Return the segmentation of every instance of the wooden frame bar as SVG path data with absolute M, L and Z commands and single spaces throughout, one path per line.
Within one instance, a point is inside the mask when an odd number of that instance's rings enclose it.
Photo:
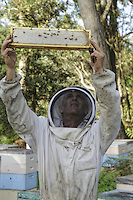
M 86 50 L 90 48 L 91 31 L 89 30 L 76 30 L 56 29 L 50 29 L 40 28 L 20 27 L 21 28 L 15 27 L 17 28 L 13 27 L 11 29 L 11 34 L 12 42 L 9 46 L 13 48 L 25 48 L 44 49 L 55 49 L 74 50 Z

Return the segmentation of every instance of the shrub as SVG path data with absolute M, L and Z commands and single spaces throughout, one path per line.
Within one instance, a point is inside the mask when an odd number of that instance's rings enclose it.
M 99 193 L 116 189 L 116 178 L 121 176 L 125 176 L 133 173 L 131 168 L 131 164 L 133 164 L 133 162 L 128 157 L 124 157 L 120 159 L 116 158 L 110 157 L 106 163 L 111 165 L 111 167 L 106 167 L 102 168 L 102 171 L 101 171 L 99 179 L 98 192 Z

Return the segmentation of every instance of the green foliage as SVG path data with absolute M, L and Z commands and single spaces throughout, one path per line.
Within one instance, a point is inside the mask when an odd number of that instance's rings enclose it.
M 25 67 L 23 67 L 24 76 L 23 91 L 25 97 L 31 109 L 37 113 L 37 115 L 43 115 L 47 116 L 47 110 L 50 98 L 59 90 L 70 85 L 81 85 L 79 75 L 74 68 L 78 67 L 81 72 L 86 71 L 88 75 L 83 74 L 83 77 L 87 85 L 91 82 L 88 77 L 92 74 L 92 70 L 89 64 L 89 59 L 88 52 L 71 51 L 41 50 L 20 50 L 16 50 L 18 59 L 16 66 L 19 72 L 20 65 L 19 60 L 25 60 Z M 63 1 L 53 0 L 49 1 L 45 0 L 24 0 L 15 0 L 13 1 L 6 1 L 7 3 L 0 7 L 0 16 L 7 18 L 13 26 L 43 27 L 58 28 L 64 28 L 71 29 L 75 28 L 82 29 L 78 24 L 78 20 L 80 16 L 77 0 L 71 1 Z M 119 37 L 118 17 L 120 20 L 121 13 L 116 4 L 117 1 L 113 1 L 109 11 L 103 24 L 105 31 L 105 35 L 111 48 L 116 54 L 121 53 L 121 58 L 120 63 L 122 63 L 122 67 L 125 75 L 125 81 L 124 83 L 122 78 L 122 87 L 125 83 L 127 91 L 130 105 L 130 117 L 133 113 L 133 109 L 131 106 L 133 102 L 132 93 L 132 57 L 132 48 L 128 44 L 130 41 Z M 1 108 L 0 119 L 0 135 L 5 135 L 7 131 L 9 135 L 14 133 L 7 121 L 5 110 L 3 103 L 0 100 L 0 110 Z M 131 138 L 133 137 L 132 128 L 132 119 L 127 120 L 127 111 L 128 107 L 124 92 L 122 98 L 124 111 L 123 120 L 127 135 Z M 0 46 L 9 31 L 10 27 L 2 27 L 0 24 Z M 98 13 L 102 15 L 106 6 L 107 1 L 102 2 L 98 0 L 96 1 Z M 5 74 L 5 65 L 2 57 L 0 54 L 0 80 Z M 119 60 L 117 56 L 117 60 L 116 64 L 119 65 Z M 124 41 L 122 44 L 120 40 Z
M 14 140 L 18 138 L 18 136 L 16 136 L 16 135 L 8 122 L 6 114 L 6 110 L 4 105 L 2 101 L 1 100 L 0 98 L 0 142 L 4 144 L 10 144 L 14 142 Z M 9 34 L 9 28 L 8 26 L 2 27 L 0 24 L 0 36 L 1 34 L 0 41 L 0 47 L 7 34 L 8 32 Z M 2 79 L 5 75 L 5 64 L 1 54 L 0 55 L 0 79 Z
M 121 95 L 122 120 L 123 123 L 125 127 L 125 131 L 126 135 L 130 138 L 133 138 L 133 122 L 131 117 L 133 113 L 133 108 L 131 105 L 133 104 L 132 99 L 132 94 L 133 72 L 132 68 L 133 58 L 133 50 L 132 37 L 130 36 L 132 33 L 132 16 L 131 14 L 132 10 L 130 1 L 125 0 L 123 1 L 116 0 L 111 2 L 110 7 L 107 4 L 110 2 L 106 1 L 96 0 L 96 4 L 97 10 L 100 16 L 101 20 L 103 26 L 105 31 L 104 32 L 105 37 L 111 51 L 110 51 L 112 66 L 114 66 L 114 71 L 116 71 L 116 75 L 118 76 L 118 89 Z M 108 10 L 107 14 L 106 12 L 107 6 L 109 10 Z M 120 74 L 119 76 L 119 72 L 120 70 Z
M 99 193 L 116 189 L 116 178 L 121 176 L 125 176 L 133 173 L 131 169 L 131 165 L 133 165 L 133 164 L 132 160 L 128 157 L 124 157 L 120 159 L 116 158 L 110 157 L 106 164 L 108 164 L 112 167 L 104 167 L 101 172 L 100 175 L 99 179 L 98 192 Z
M 39 173 L 37 171 L 37 190 L 39 190 Z
M 133 127 L 131 125 L 131 128 L 129 127 L 126 128 L 126 133 L 129 138 L 133 139 Z
M 80 65 L 81 57 L 78 56 L 84 54 L 84 52 L 65 51 L 49 50 L 35 50 L 31 49 L 27 50 L 23 49 L 16 49 L 17 55 L 17 59 L 16 68 L 19 73 L 20 71 L 20 65 L 19 61 L 22 61 L 23 65 L 22 71 L 24 80 L 22 86 L 23 92 L 28 104 L 32 110 L 36 112 L 37 115 L 42 115 L 47 116 L 47 111 L 49 102 L 52 96 L 59 90 L 65 87 L 73 85 L 80 85 L 80 81 L 74 69 L 74 62 L 76 62 L 76 65 Z M 8 17 L 12 23 L 16 26 L 40 27 L 69 28 L 76 28 L 77 24 L 72 15 L 67 12 L 67 6 L 64 2 L 60 3 L 56 0 L 48 1 L 40 1 L 42 0 L 34 1 L 32 0 L 20 1 L 15 0 L 10 3 L 4 6 L 4 15 Z M 5 143 L 9 140 L 7 140 L 7 136 L 13 136 L 12 142 L 15 140 L 14 133 L 7 121 L 7 119 L 4 106 L 2 102 L 0 102 L 2 113 L 0 118 L 4 120 L 0 123 L 1 133 L 1 141 Z M 0 66 L 2 73 L 0 79 L 5 75 L 5 65 L 2 57 L 2 63 Z M 8 32 L 9 34 L 9 27 L 3 35 L 1 42 L 1 44 Z M 2 128 L 6 126 L 6 129 Z M 78 57 L 78 62 L 76 61 Z
M 123 176 L 127 175 L 131 173 L 131 164 L 133 164 L 132 160 L 129 159 L 129 157 L 117 158 L 113 157 L 109 157 L 108 161 L 106 161 L 106 165 L 107 164 L 111 166 L 111 168 L 117 169 L 115 170 L 121 171 L 120 174 L 122 176 Z
M 114 170 L 114 171 L 109 168 L 105 167 L 101 172 L 100 175 L 98 189 L 98 193 L 102 193 L 103 192 L 112 190 L 116 189 L 116 185 L 115 180 L 116 182 L 116 177 L 118 177 L 120 172 L 122 171 L 120 170 L 118 171 Z
M 47 108 L 45 104 L 47 105 L 50 100 L 55 93 L 59 90 L 65 87 L 72 85 L 78 84 L 77 77 L 76 79 L 75 74 L 68 65 L 68 67 L 67 68 L 68 62 L 67 64 L 65 59 L 68 53 L 64 51 L 58 51 L 54 50 L 52 51 L 48 50 L 42 51 L 32 50 L 27 50 L 26 52 L 27 56 L 26 67 L 26 75 L 24 81 L 25 87 L 23 91 L 23 92 L 25 96 L 28 101 L 29 106 L 39 115 L 45 115 L 46 117 L 47 112 Z
M 9 127 L 7 131 L 4 131 L 4 135 L 3 136 L 1 132 L 0 137 L 1 144 L 13 144 L 15 140 L 17 140 L 21 138 L 17 135 L 16 134 L 13 130 L 12 132 L 11 126 L 10 129 Z M 7 134 L 8 130 L 10 130 L 9 134 L 8 132 Z
M 133 58 L 133 49 L 132 45 L 126 44 L 126 42 L 129 43 L 129 40 L 126 39 L 126 41 L 121 41 L 121 43 L 119 43 L 119 47 L 121 51 L 117 54 L 117 63 L 116 61 L 117 67 L 117 71 L 120 71 L 119 76 L 119 78 L 120 82 L 118 86 L 121 88 L 121 101 L 122 115 L 122 119 L 125 127 L 125 131 L 128 137 L 132 139 L 133 137 L 133 117 L 132 119 L 133 111 L 133 106 L 132 108 L 133 101 L 133 97 L 132 99 L 133 94 L 132 90 L 133 80 L 133 72 L 132 68 Z
M 54 27 L 59 28 L 57 27 L 68 28 L 72 28 L 75 24 L 76 23 L 71 20 L 71 15 L 66 13 L 67 7 L 67 6 L 64 1 L 58 2 L 60 1 L 54 0 L 51 1 L 43 0 L 44 1 L 40 0 L 36 1 L 32 0 L 29 1 L 29 0 L 24 1 L 20 0 L 19 2 L 16 0 L 10 2 L 10 11 L 7 15 L 11 22 L 16 23 L 17 26 L 26 26 L 31 27 L 29 26 L 36 27 Z M 9 5 L 8 4 L 5 8 L 6 12 L 8 11 L 9 7 Z
M 132 140 L 133 136 L 133 117 L 132 119 L 133 113 L 133 94 L 133 89 L 132 91 L 133 85 L 133 68 L 132 70 L 133 64 L 133 50 L 132 46 L 127 45 L 129 46 L 125 47 L 124 47 L 121 53 L 121 58 L 122 66 L 121 66 L 123 70 L 123 78 L 121 79 L 121 83 L 123 86 L 122 88 L 123 92 L 123 96 L 122 100 L 123 106 L 123 119 L 125 127 L 126 133 Z M 124 87 L 125 84 L 125 89 Z

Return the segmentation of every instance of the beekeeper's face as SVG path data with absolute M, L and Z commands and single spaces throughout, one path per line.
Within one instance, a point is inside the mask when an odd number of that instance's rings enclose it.
M 88 109 L 86 97 L 82 92 L 73 90 L 68 92 L 67 92 L 65 96 L 64 97 L 62 105 L 60 106 L 60 110 L 63 116 L 64 115 L 81 115 L 81 117 L 83 117 L 88 113 Z

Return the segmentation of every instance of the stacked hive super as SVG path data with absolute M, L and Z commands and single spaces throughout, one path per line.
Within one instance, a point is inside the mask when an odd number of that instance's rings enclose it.
M 133 140 L 129 140 L 125 139 L 125 140 L 116 139 L 109 148 L 103 158 L 103 166 L 106 167 L 111 167 L 111 164 L 115 163 L 117 160 L 118 159 L 120 159 L 128 156 L 130 152 L 133 152 Z
M 0 167 L 0 192 L 2 195 L 10 193 L 12 193 L 12 191 L 16 191 L 16 195 L 19 190 L 29 190 L 37 187 L 37 160 L 36 156 L 31 150 L 14 148 L 8 149 L 9 148 L 1 150 L 0 151 L 1 162 Z M 8 189 L 8 193 L 7 191 Z

